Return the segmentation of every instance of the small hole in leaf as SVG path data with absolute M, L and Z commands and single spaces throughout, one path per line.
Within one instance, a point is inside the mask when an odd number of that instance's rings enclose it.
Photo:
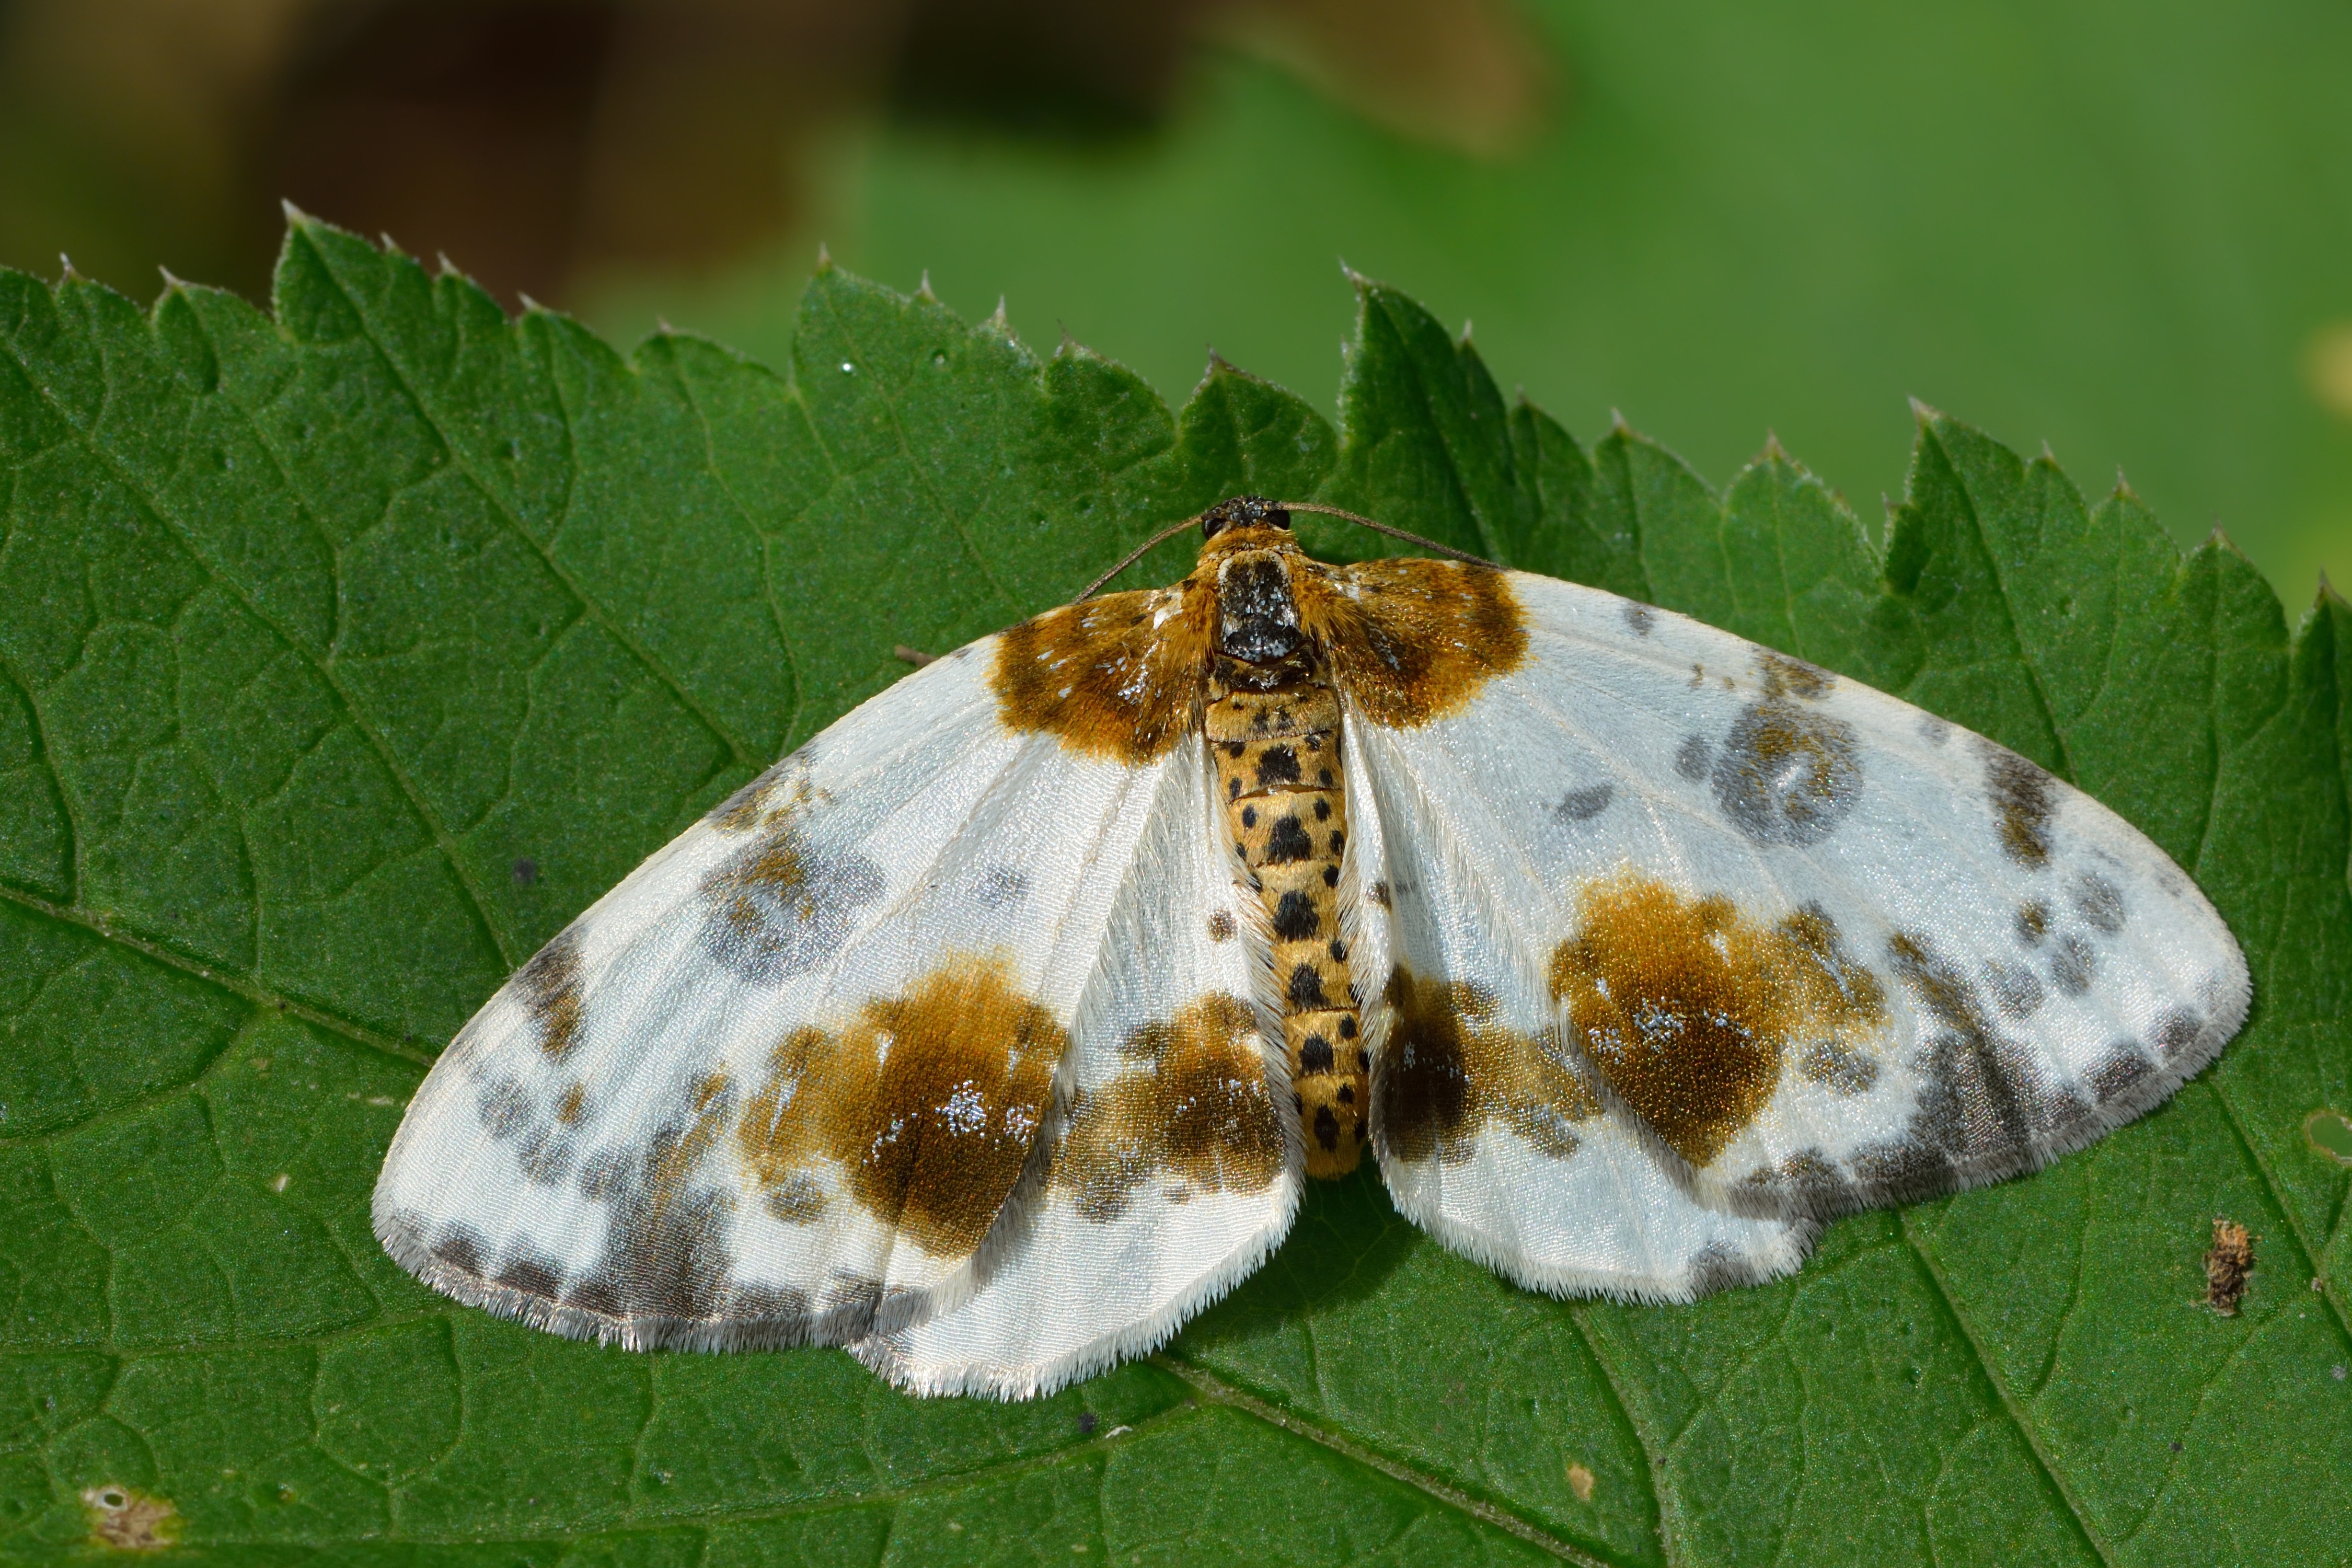
M 2331 1108 L 2323 1108 L 2311 1113 L 2304 1121 L 2304 1132 L 2312 1148 L 2324 1157 L 2340 1165 L 2352 1166 L 2352 1119 Z

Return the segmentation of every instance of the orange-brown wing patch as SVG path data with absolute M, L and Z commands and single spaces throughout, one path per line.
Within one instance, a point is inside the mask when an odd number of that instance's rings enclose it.
M 1259 1191 L 1276 1180 L 1284 1157 L 1282 1128 L 1266 1083 L 1266 1068 L 1252 1008 L 1237 996 L 1213 993 L 1133 1032 L 1120 1050 L 1135 1066 L 1076 1098 L 1053 1180 L 1074 1193 L 1079 1212 L 1098 1223 L 1117 1218 L 1138 1186 L 1159 1176 L 1200 1191 Z
M 1811 906 L 1772 926 L 1752 923 L 1726 897 L 1684 898 L 1660 881 L 1628 871 L 1584 889 L 1580 933 L 1557 948 L 1549 967 L 1552 993 L 1570 1011 L 1570 1026 L 1610 1085 L 1684 1158 L 1702 1168 L 1761 1110 L 1779 1083 L 1785 1057 L 1797 1051 L 1801 1070 L 1835 1087 L 1875 1078 L 1875 1059 L 1854 1048 L 1881 1033 L 1886 1022 L 1884 985 L 1848 956 L 1828 913 Z
M 1010 1194 L 1042 1123 L 1067 1035 L 1045 1009 L 1015 988 L 1002 963 L 964 957 L 950 961 L 897 998 L 870 1001 L 846 1030 L 798 1026 L 772 1052 L 769 1078 L 748 1104 L 738 1130 L 739 1153 L 778 1219 L 803 1223 L 823 1210 L 811 1168 L 826 1160 L 843 1168 L 853 1200 L 937 1257 L 964 1256 L 975 1249 Z
M 1391 1152 L 1407 1161 L 1457 1163 L 1472 1154 L 1479 1129 L 1489 1121 L 1499 1121 L 1546 1153 L 1564 1159 L 1579 1147 L 1572 1126 L 1599 1113 L 1601 1104 L 1588 1088 L 1541 1041 L 1499 1023 L 1496 998 L 1477 984 L 1421 978 L 1400 965 L 1392 973 L 1385 996 L 1394 1016 L 1379 1087 L 1381 1128 Z
M 1005 631 L 1000 638 L 992 680 L 1003 722 L 1016 731 L 1052 733 L 1076 752 L 1136 765 L 1156 761 L 1195 727 L 1207 668 L 1212 595 L 1179 588 L 1116 594 L 1048 612 Z
M 1290 574 L 1303 627 L 1328 658 L 1332 681 L 1370 721 L 1392 728 L 1413 728 L 1458 710 L 1474 700 L 1486 683 L 1519 667 L 1528 653 L 1524 613 L 1503 572 L 1461 562 L 1402 558 L 1328 569 L 1302 560 Z

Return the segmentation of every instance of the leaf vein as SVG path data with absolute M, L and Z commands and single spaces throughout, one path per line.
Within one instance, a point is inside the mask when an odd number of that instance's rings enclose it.
M 1997 1403 L 2022 1438 L 2039 1473 L 2063 1504 L 2069 1521 L 2100 1562 L 2113 1568 L 2116 1559 L 2106 1542 L 2087 1520 L 2083 1506 L 2061 1477 L 2056 1465 L 2044 1447 L 2037 1428 L 2017 1404 L 2012 1391 L 1996 1371 L 1973 1326 L 1961 1311 L 1931 1247 L 1921 1240 L 1912 1219 L 1912 1209 L 1895 1211 L 1904 1239 L 1919 1264 L 1948 1321 L 1953 1324 L 1979 1373 L 1995 1394 Z
M 530 531 L 480 472 L 466 451 L 446 434 L 451 424 L 379 334 L 373 316 L 346 283 L 329 259 L 313 247 L 321 269 L 352 309 L 377 357 L 431 430 L 452 465 L 464 476 L 489 510 L 515 533 L 606 633 L 655 677 L 671 695 L 743 763 L 756 764 L 756 759 L 740 737 L 692 693 L 683 679 L 668 668 L 561 563 L 551 547 Z M 299 224 L 295 231 L 310 240 L 306 230 Z
M 1510 1534 L 1557 1557 L 1591 1568 L 1605 1568 L 1605 1561 L 1499 1507 L 1487 1502 L 1360 1442 L 1290 1413 L 1228 1384 L 1204 1369 L 1166 1352 L 1150 1356 L 1151 1362 L 1183 1380 L 1203 1399 L 1314 1443 L 1424 1494 L 1451 1510 Z
M 301 1000 L 275 992 L 243 974 L 225 973 L 207 963 L 146 938 L 121 931 L 96 912 L 58 904 L 6 884 L 0 884 L 0 899 L 88 931 L 105 941 L 204 981 L 255 1005 L 300 1018 L 370 1048 L 414 1066 L 430 1066 L 434 1056 L 388 1034 Z

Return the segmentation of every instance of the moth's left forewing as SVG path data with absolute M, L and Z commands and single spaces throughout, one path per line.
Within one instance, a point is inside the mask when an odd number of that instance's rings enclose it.
M 464 1030 L 416 1094 L 374 1194 L 375 1229 L 394 1256 L 437 1289 L 545 1327 L 643 1347 L 842 1342 L 940 1310 L 971 1293 L 973 1258 L 1034 1146 L 1121 868 L 1131 856 L 1164 763 L 1088 757 L 1001 722 L 984 643 L 919 671 L 863 706 L 650 858 L 520 971 Z
M 1691 1173 L 1691 1190 L 1706 1202 L 1760 1215 L 1813 1215 L 1949 1190 L 2033 1167 L 2158 1103 L 2234 1033 L 2247 1005 L 2246 972 L 2233 940 L 2195 886 L 2154 846 L 2098 803 L 2011 753 L 1889 697 L 1681 617 L 1549 579 L 1512 573 L 1505 579 L 1526 637 L 1518 658 L 1434 717 L 1373 726 L 1374 752 L 1417 788 L 1540 961 L 1565 1032 L 1607 1087 Z

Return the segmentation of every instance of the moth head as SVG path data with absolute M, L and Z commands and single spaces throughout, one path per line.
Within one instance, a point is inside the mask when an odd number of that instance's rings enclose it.
M 1208 509 L 1202 514 L 1201 524 L 1204 541 L 1213 540 L 1230 529 L 1271 528 L 1287 531 L 1290 526 L 1289 512 L 1277 503 L 1261 496 L 1246 495 L 1225 500 Z

